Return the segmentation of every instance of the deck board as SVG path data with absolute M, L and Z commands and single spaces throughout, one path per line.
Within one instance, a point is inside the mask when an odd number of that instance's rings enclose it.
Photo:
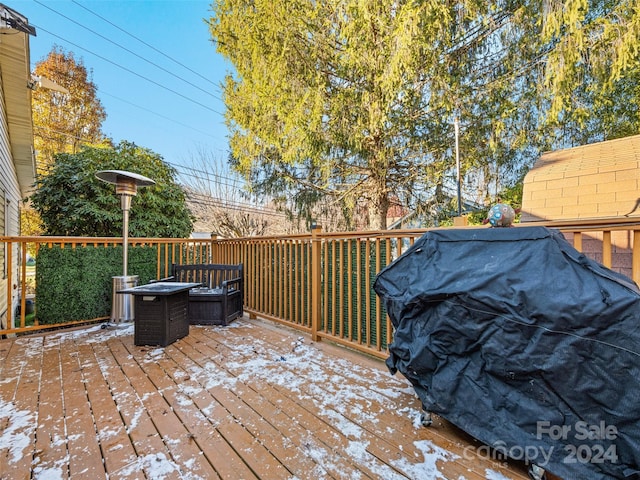
M 7 381 L 0 381 L 0 411 L 13 410 L 15 419 L 12 423 L 4 419 L 0 419 L 0 427 L 5 434 L 9 436 L 13 443 L 7 450 L 0 455 L 0 472 L 18 473 L 29 469 L 31 461 L 29 457 L 22 454 L 24 446 L 35 444 L 35 432 L 31 427 L 37 417 L 35 413 L 37 409 L 39 384 L 39 374 L 41 362 L 40 347 L 43 339 L 33 338 L 25 343 L 26 357 L 19 347 L 12 346 L 6 360 L 5 369 L 2 374 L 1 380 L 7 379 Z
M 242 422 L 242 426 L 274 457 L 273 461 L 282 464 L 290 474 L 299 476 L 313 472 L 317 465 L 307 456 L 300 454 L 297 449 L 292 448 L 293 444 L 289 440 L 289 429 L 292 425 L 283 425 L 281 430 L 276 429 L 271 422 L 275 414 L 275 408 L 268 409 L 263 416 L 254 409 L 254 403 L 261 402 L 262 398 L 249 391 L 239 395 L 235 389 L 216 386 L 208 390 L 213 397 L 236 421 Z M 179 358 L 180 353 L 185 354 L 180 363 L 189 366 L 192 359 L 199 358 L 203 362 L 208 362 L 207 358 L 202 356 L 195 349 L 189 349 L 188 343 L 184 342 L 180 347 L 179 351 L 173 353 Z M 279 471 L 276 464 L 272 464 L 269 469 L 275 471 L 278 477 L 287 476 L 287 472 Z M 280 432 L 288 432 L 286 437 Z
M 304 426 L 313 432 L 316 439 L 321 439 L 326 446 L 335 449 L 356 451 L 359 459 L 358 465 L 351 467 L 359 469 L 362 473 L 373 478 L 383 472 L 390 476 L 395 472 L 399 473 L 397 468 L 386 463 L 386 459 L 381 459 L 367 450 L 374 447 L 380 442 L 380 438 L 370 435 L 359 425 L 350 418 L 340 407 L 347 399 L 340 398 L 340 393 L 332 390 L 330 384 L 331 378 L 336 376 L 335 372 L 323 373 L 315 362 L 311 361 L 307 365 L 314 374 L 311 378 L 301 377 L 295 380 L 291 379 L 305 399 L 323 399 L 319 402 L 306 401 L 302 406 L 309 418 L 322 420 Z M 277 359 L 271 366 L 275 367 L 287 362 L 287 356 L 291 351 L 291 346 L 287 349 L 274 349 L 272 344 L 267 343 L 253 336 L 238 336 L 238 343 L 252 342 L 251 349 L 258 355 Z M 353 397 L 348 399 L 349 408 L 354 408 L 358 411 L 362 411 L 361 406 L 356 404 L 362 397 Z M 278 383 L 275 388 L 286 395 L 288 387 Z M 253 355 L 249 354 L 244 357 L 250 362 Z M 278 375 L 278 371 L 274 371 L 274 375 Z M 237 374 L 242 375 L 242 371 Z
M 62 382 L 60 366 L 60 352 L 56 347 L 43 350 L 40 389 L 41 393 L 37 410 L 38 418 L 36 433 L 35 456 L 36 461 L 34 465 L 35 473 L 38 474 L 50 471 L 57 471 L 60 479 L 68 479 L 68 470 L 66 466 L 67 447 L 65 442 L 64 409 Z
M 176 382 L 177 388 L 170 385 L 162 388 L 162 392 L 186 425 L 189 425 L 191 440 L 201 448 L 203 453 L 215 467 L 218 475 L 222 478 L 231 480 L 235 478 L 250 479 L 257 478 L 222 435 L 216 428 L 220 418 L 224 418 L 228 415 L 224 409 L 208 392 L 199 388 L 181 366 L 175 363 L 174 359 L 163 359 L 158 360 L 158 365 Z M 159 383 L 161 380 L 161 372 L 157 372 Z M 186 390 L 190 392 L 190 397 L 183 393 Z
M 309 430 L 300 426 L 299 420 L 288 416 L 283 411 L 289 411 L 277 403 L 284 401 L 275 391 L 259 392 L 245 382 L 239 381 L 227 381 L 228 386 L 220 385 L 215 385 L 210 390 L 229 410 L 234 417 L 242 420 L 245 427 L 280 459 L 289 466 L 291 473 L 304 478 L 312 474 L 314 478 L 321 478 L 328 475 L 332 477 L 325 466 L 314 462 L 313 457 L 308 454 L 310 439 Z M 189 356 L 204 364 L 211 361 L 207 351 L 206 345 L 201 342 L 197 345 L 204 350 L 200 352 L 190 351 Z M 233 368 L 229 371 L 224 361 L 217 360 L 216 367 L 219 372 L 226 371 L 227 378 L 238 378 L 235 373 L 243 374 Z M 356 470 L 354 465 L 343 462 L 340 466 L 342 472 Z M 237 400 L 241 399 L 244 405 L 238 404 Z M 325 448 L 324 453 L 328 454 L 330 450 Z M 290 407 L 298 407 L 294 402 Z M 312 420 L 316 418 L 309 415 Z
M 117 338 L 108 340 L 104 345 L 93 346 L 95 351 L 99 352 L 103 375 L 108 383 L 126 432 L 137 456 L 133 461 L 115 472 L 122 478 L 140 478 L 137 471 L 142 470 L 149 478 L 157 470 L 153 468 L 155 463 L 164 464 L 162 478 L 181 478 L 179 472 L 170 461 L 170 453 L 163 441 L 149 413 L 144 407 L 142 399 L 138 394 L 130 379 L 126 374 L 122 366 L 127 358 L 118 358 L 117 354 L 123 355 L 123 349 L 117 345 L 121 341 Z
M 525 480 L 527 476 L 523 464 L 503 463 L 472 454 L 478 444 L 461 431 L 438 417 L 431 428 L 417 427 L 420 403 L 404 377 L 390 375 L 381 361 L 326 342 L 312 343 L 307 335 L 267 322 L 242 318 L 225 327 L 191 327 L 188 336 L 164 348 L 134 346 L 132 324 L 102 329 L 95 327 L 0 341 L 0 480 L 29 478 L 190 479 L 424 479 L 436 478 L 478 480 L 488 478 Z
M 294 400 L 264 382 L 253 382 L 249 380 L 232 382 L 228 388 L 239 398 L 247 399 L 247 401 L 257 414 L 263 417 L 276 429 L 283 433 L 286 438 L 293 443 L 298 452 L 315 460 L 318 465 L 314 470 L 318 468 L 332 478 L 338 478 L 345 472 L 352 472 L 357 470 L 357 466 L 342 457 L 334 454 L 335 442 L 333 438 L 326 440 L 326 424 L 303 408 Z M 223 370 L 227 367 L 224 361 L 211 356 L 219 369 Z M 199 346 L 202 350 L 202 358 L 205 362 L 207 358 L 207 345 L 201 342 Z M 242 369 L 231 367 L 231 375 L 242 375 Z M 320 472 L 316 472 L 318 478 L 324 477 Z

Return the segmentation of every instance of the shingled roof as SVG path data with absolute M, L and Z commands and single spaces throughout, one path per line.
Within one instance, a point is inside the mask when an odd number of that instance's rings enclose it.
M 633 210 L 640 195 L 640 134 L 629 137 L 544 153 L 524 178 L 521 222 L 540 220 L 575 219 L 623 216 Z M 640 208 L 631 214 L 640 216 Z

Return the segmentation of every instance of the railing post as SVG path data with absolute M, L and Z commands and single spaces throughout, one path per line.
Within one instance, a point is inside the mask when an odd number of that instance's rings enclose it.
M 6 328 L 9 329 L 14 328 L 15 325 L 13 317 L 13 279 L 13 242 L 7 241 L 5 245 L 5 259 L 7 267 L 7 290 L 6 294 L 7 310 L 6 316 L 7 322 Z M 1 323 L 0 328 L 2 328 Z
M 312 229 L 311 253 L 312 257 L 311 274 L 311 297 L 310 301 L 311 309 L 311 337 L 312 341 L 319 341 L 320 337 L 318 334 L 320 324 L 321 312 L 321 235 L 322 227 L 315 225 Z
M 218 263 L 218 259 L 219 255 L 218 250 L 219 246 L 218 241 L 218 237 L 217 233 L 212 233 L 211 237 L 210 246 L 210 255 L 209 255 L 211 264 L 212 263 Z

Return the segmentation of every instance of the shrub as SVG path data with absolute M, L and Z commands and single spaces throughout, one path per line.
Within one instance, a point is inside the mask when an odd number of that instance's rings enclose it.
M 38 253 L 38 263 L 36 273 L 36 281 L 37 317 L 40 324 L 54 324 L 77 320 L 87 320 L 109 316 L 111 311 L 112 289 L 112 276 L 122 276 L 122 258 L 123 250 L 121 246 L 90 246 L 74 248 L 54 246 L 50 248 L 41 248 Z M 128 249 L 128 275 L 139 275 L 138 284 L 143 284 L 156 277 L 156 265 L 157 251 L 155 247 L 137 246 Z

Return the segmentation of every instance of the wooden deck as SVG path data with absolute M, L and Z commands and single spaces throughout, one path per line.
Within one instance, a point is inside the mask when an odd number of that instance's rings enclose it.
M 89 328 L 0 341 L 0 479 L 175 479 L 407 479 L 528 479 L 523 465 L 501 463 L 481 454 L 478 443 L 438 417 L 429 429 L 418 425 L 420 402 L 402 376 L 391 376 L 383 363 L 325 342 L 313 343 L 298 332 L 262 321 L 243 318 L 226 327 L 191 327 L 189 335 L 165 348 L 133 346 L 133 325 Z

